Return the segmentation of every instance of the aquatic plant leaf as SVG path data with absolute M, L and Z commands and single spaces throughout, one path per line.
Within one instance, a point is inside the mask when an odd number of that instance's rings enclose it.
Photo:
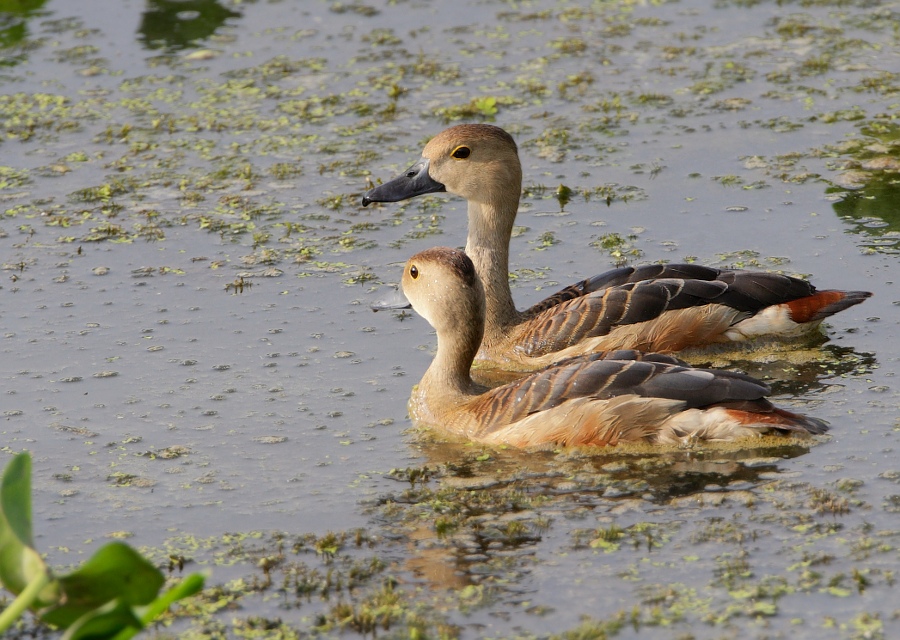
M 31 459 L 29 453 L 21 453 L 14 457 L 5 469 L 0 487 L 0 579 L 5 587 L 15 594 L 19 594 L 31 582 L 42 574 L 49 577 L 49 571 L 39 554 L 32 546 L 31 505 Z M 39 595 L 33 606 L 47 606 L 53 604 L 58 598 L 57 583 L 51 582 Z
M 31 471 L 31 459 L 29 453 L 21 453 L 13 458 L 4 471 L 2 486 L 0 490 L 0 503 L 3 515 L 11 531 L 23 545 L 33 547 L 31 519 L 31 485 L 30 481 Z
M 66 597 L 64 604 L 40 615 L 43 620 L 58 626 L 67 627 L 89 612 L 107 606 L 116 601 L 113 611 L 120 604 L 129 607 L 149 604 L 156 598 L 164 582 L 162 573 L 128 545 L 120 542 L 112 542 L 99 549 L 82 567 L 58 580 Z M 119 619 L 131 618 L 137 620 L 131 612 L 128 616 L 116 614 Z
M 170 606 L 177 601 L 191 596 L 201 591 L 205 582 L 205 577 L 197 572 L 188 576 L 158 597 L 151 603 L 142 609 L 142 624 L 148 624 L 167 611 Z M 116 636 L 115 640 L 128 640 L 132 635 L 130 629 L 122 632 Z
M 87 612 L 70 625 L 61 640 L 110 640 L 126 629 L 132 628 L 138 630 L 143 628 L 143 622 L 136 616 L 132 607 L 117 599 L 102 607 Z
M 167 609 L 173 602 L 196 593 L 203 587 L 204 578 L 198 574 L 192 575 L 157 598 L 165 579 L 160 571 L 127 544 L 115 542 L 103 546 L 84 564 L 74 572 L 55 580 L 32 544 L 31 501 L 31 458 L 27 452 L 17 455 L 6 467 L 0 485 L 0 579 L 7 588 L 19 595 L 33 581 L 32 590 L 41 589 L 37 597 L 30 595 L 26 606 L 37 612 L 44 621 L 67 630 L 63 640 L 100 640 L 129 637 Z

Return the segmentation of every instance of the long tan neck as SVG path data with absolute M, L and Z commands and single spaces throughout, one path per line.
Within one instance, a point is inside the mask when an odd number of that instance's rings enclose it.
M 458 323 L 449 331 L 438 330 L 438 348 L 434 359 L 411 396 L 409 406 L 411 417 L 415 420 L 465 437 L 468 421 L 460 418 L 460 407 L 484 390 L 473 383 L 469 371 L 480 344 L 483 332 L 483 311 L 467 314 L 470 310 L 460 310 L 460 317 L 465 317 L 467 321 Z
M 497 336 L 495 334 L 503 327 L 513 324 L 517 320 L 518 314 L 513 301 L 509 284 L 509 243 L 518 203 L 518 191 L 514 202 L 485 203 L 468 201 L 468 236 L 465 252 L 472 260 L 479 278 L 482 282 L 486 296 L 486 314 L 487 324 L 485 338 L 485 342 L 493 342 Z
M 438 330 L 438 345 L 435 357 L 423 377 L 421 384 L 438 385 L 443 393 L 451 391 L 457 394 L 469 395 L 473 394 L 474 385 L 469 373 L 471 365 L 480 346 L 483 333 L 483 317 L 481 313 L 468 314 L 469 310 L 460 309 L 460 316 L 466 318 L 466 322 L 457 323 L 448 331 Z M 479 317 L 469 317 L 474 315 Z

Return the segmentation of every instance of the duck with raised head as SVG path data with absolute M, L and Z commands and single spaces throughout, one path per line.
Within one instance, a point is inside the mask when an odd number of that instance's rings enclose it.
M 627 442 L 679 444 L 695 440 L 727 441 L 770 434 L 805 436 L 824 433 L 828 427 L 821 421 L 774 407 L 765 397 L 770 392 L 765 384 L 741 373 L 694 368 L 670 356 L 627 351 L 609 352 L 570 358 L 492 390 L 477 385 L 470 376 L 470 368 L 482 341 L 486 308 L 483 288 L 472 260 L 460 250 L 440 247 L 417 253 L 405 263 L 401 289 L 415 310 L 436 329 L 437 353 L 409 400 L 409 413 L 414 422 L 454 438 L 488 444 L 521 447 L 570 446 L 604 446 Z
M 509 286 L 509 245 L 521 194 L 522 172 L 516 143 L 504 129 L 488 124 L 463 124 L 446 129 L 426 144 L 420 160 L 399 176 L 366 192 L 362 200 L 363 207 L 375 202 L 395 202 L 425 194 L 445 191 L 468 200 L 468 233 L 466 249 L 485 288 L 487 302 L 485 336 L 476 361 L 504 369 L 530 371 L 571 356 L 607 350 L 630 349 L 667 353 L 719 343 L 742 342 L 760 338 L 791 339 L 808 334 L 829 316 L 863 301 L 872 294 L 864 291 L 818 290 L 805 280 L 773 273 L 712 268 L 693 264 L 649 265 L 614 269 L 565 288 L 523 312 L 516 309 Z

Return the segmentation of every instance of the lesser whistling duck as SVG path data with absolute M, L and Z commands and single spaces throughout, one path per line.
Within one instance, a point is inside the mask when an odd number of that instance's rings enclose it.
M 486 290 L 487 302 L 485 336 L 476 361 L 510 370 L 531 371 L 566 357 L 606 350 L 629 349 L 660 352 L 671 352 L 723 342 L 741 342 L 765 336 L 778 339 L 798 337 L 816 328 L 824 318 L 863 301 L 872 294 L 862 291 L 818 290 L 805 280 L 767 272 L 719 269 L 690 264 L 650 265 L 615 269 L 565 288 L 525 311 L 516 311 L 509 285 L 509 245 L 521 193 L 522 173 L 516 142 L 500 127 L 483 124 L 463 124 L 446 129 L 426 144 L 421 159 L 403 174 L 366 192 L 362 204 L 398 201 L 443 190 L 468 200 L 468 234 L 466 249 Z

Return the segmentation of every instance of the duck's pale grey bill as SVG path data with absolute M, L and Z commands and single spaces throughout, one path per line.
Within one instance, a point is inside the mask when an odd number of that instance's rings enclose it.
M 385 299 L 375 302 L 371 305 L 371 309 L 375 312 L 387 310 L 409 309 L 413 307 L 401 290 L 397 289 Z
M 370 190 L 363 195 L 362 203 L 364 207 L 373 202 L 395 202 L 430 193 L 446 191 L 445 185 L 431 178 L 429 174 L 429 160 L 423 159 L 410 167 L 405 173 L 389 181 Z
M 407 302 L 403 303 L 390 303 L 378 302 L 371 305 L 372 312 L 375 312 L 387 310 L 396 310 L 411 309 L 412 307 L 411 303 Z

